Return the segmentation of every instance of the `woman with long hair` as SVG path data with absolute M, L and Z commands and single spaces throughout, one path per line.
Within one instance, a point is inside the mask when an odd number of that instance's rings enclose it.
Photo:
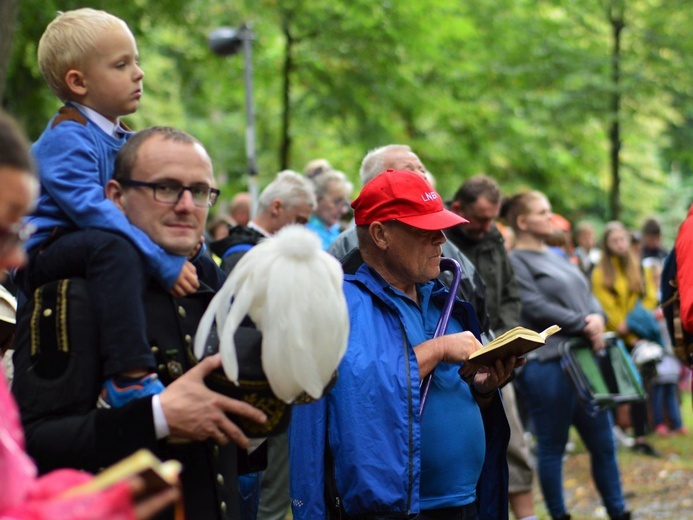
M 661 337 L 657 322 L 652 313 L 658 306 L 657 292 L 652 270 L 642 268 L 639 259 L 630 246 L 632 236 L 620 221 L 610 221 L 604 228 L 602 240 L 602 256 L 592 273 L 592 286 L 593 292 L 605 311 L 607 330 L 617 332 L 630 351 L 641 338 L 661 343 Z M 635 439 L 633 450 L 646 455 L 658 456 L 645 437 L 648 432 L 647 409 L 645 402 L 630 403 L 630 417 Z M 646 380 L 655 375 L 653 362 L 649 370 L 641 370 Z M 649 338 L 644 336 L 651 333 Z
M 510 198 L 504 205 L 504 216 L 516 235 L 515 247 L 510 254 L 522 301 L 521 325 L 539 331 L 557 323 L 562 330 L 547 339 L 546 345 L 528 355 L 528 361 L 518 377 L 518 382 L 534 425 L 537 442 L 537 466 L 541 489 L 547 508 L 553 519 L 569 519 L 570 515 L 566 512 L 562 482 L 562 462 L 571 424 L 576 427 L 590 455 L 593 479 L 611 519 L 630 519 L 630 513 L 625 510 L 612 427 L 611 415 L 607 412 L 600 412 L 592 416 L 579 404 L 577 395 L 560 365 L 559 344 L 573 338 L 581 338 L 591 343 L 594 350 L 603 349 L 604 318 L 599 304 L 593 296 L 585 277 L 577 266 L 550 250 L 546 242 L 553 232 L 551 206 L 545 195 L 537 191 L 527 191 Z

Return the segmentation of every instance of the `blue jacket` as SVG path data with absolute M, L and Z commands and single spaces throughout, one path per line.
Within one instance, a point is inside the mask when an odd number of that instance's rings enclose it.
M 348 303 L 351 329 L 347 352 L 339 368 L 337 384 L 325 398 L 315 403 L 294 407 L 290 432 L 291 495 L 293 515 L 296 520 L 312 520 L 328 518 L 326 499 L 322 491 L 327 488 L 329 495 L 338 494 L 342 508 L 349 516 L 371 513 L 412 515 L 419 511 L 420 454 L 419 383 L 418 365 L 413 347 L 409 344 L 397 308 L 357 251 L 345 258 L 344 292 Z M 501 400 L 497 397 L 482 414 L 486 435 L 486 456 L 477 491 L 480 519 L 507 519 L 507 492 L 508 480 L 506 454 L 509 431 Z M 453 310 L 454 316 L 478 337 L 479 333 L 474 311 L 470 304 L 458 300 Z M 441 308 L 448 292 L 437 280 L 433 296 Z M 335 469 L 326 469 L 326 438 Z
M 53 117 L 32 149 L 40 173 L 41 191 L 36 210 L 29 219 L 37 228 L 37 232 L 29 239 L 27 246 L 31 250 L 49 237 L 53 229 L 57 227 L 72 230 L 82 230 L 88 228 L 98 228 L 120 234 L 130 240 L 144 257 L 148 274 L 152 274 L 164 287 L 169 288 L 176 282 L 185 261 L 184 257 L 167 253 L 157 245 L 140 229 L 130 224 L 124 214 L 105 195 L 105 186 L 112 177 L 116 154 L 131 135 L 118 138 L 108 135 L 72 105 L 67 104 Z

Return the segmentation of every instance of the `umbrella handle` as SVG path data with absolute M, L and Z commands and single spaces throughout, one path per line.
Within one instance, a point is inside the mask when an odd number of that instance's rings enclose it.
M 435 338 L 445 334 L 449 320 L 454 304 L 461 277 L 461 269 L 459 263 L 454 259 L 443 257 L 440 262 L 440 267 L 441 271 L 452 271 L 453 277 L 446 300 L 433 336 Z M 420 385 L 420 415 L 422 415 L 424 410 L 434 370 L 432 370 L 423 380 Z

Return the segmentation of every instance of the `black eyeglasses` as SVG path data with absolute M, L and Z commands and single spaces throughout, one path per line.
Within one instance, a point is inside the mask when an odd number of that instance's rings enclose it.
M 21 222 L 6 228 L 0 228 L 0 257 L 7 255 L 16 247 L 21 246 L 25 243 L 36 229 L 34 225 L 29 223 Z
M 152 189 L 154 199 L 159 202 L 174 205 L 178 203 L 185 191 L 190 191 L 195 206 L 200 207 L 212 207 L 215 203 L 221 191 L 203 184 L 189 186 L 185 186 L 179 183 L 171 181 L 155 182 L 146 182 L 127 179 L 117 181 L 125 186 L 148 187 Z

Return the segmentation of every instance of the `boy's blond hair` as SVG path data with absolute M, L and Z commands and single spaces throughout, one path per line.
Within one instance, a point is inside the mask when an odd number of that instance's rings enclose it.
M 103 32 L 116 26 L 127 26 L 123 20 L 104 11 L 87 8 L 82 8 L 61 13 L 48 25 L 39 42 L 38 49 L 38 61 L 41 72 L 53 93 L 64 102 L 72 99 L 72 94 L 65 81 L 66 73 L 71 69 L 80 69 L 84 67 L 87 58 L 93 53 L 96 42 Z

